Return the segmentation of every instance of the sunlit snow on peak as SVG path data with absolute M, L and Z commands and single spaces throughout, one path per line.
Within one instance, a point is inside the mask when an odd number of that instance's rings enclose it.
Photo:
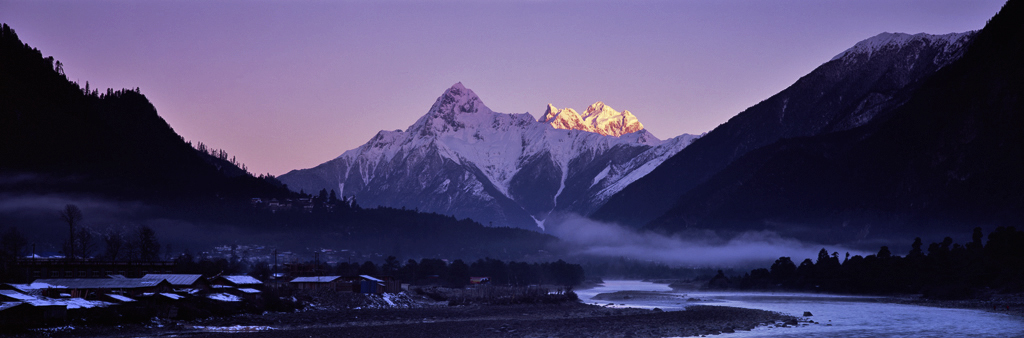
M 557 129 L 580 130 L 607 136 L 621 136 L 643 130 L 643 126 L 633 114 L 626 109 L 621 113 L 599 101 L 589 106 L 581 115 L 571 108 L 558 109 L 553 105 L 549 103 L 544 116 L 538 121 L 546 123 Z

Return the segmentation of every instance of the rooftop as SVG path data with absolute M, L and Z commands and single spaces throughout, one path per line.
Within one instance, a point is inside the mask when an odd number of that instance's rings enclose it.
M 256 285 L 263 284 L 261 281 L 253 277 L 246 275 L 232 275 L 228 276 L 220 276 L 223 278 L 232 283 L 236 285 Z
M 156 286 L 165 280 L 163 279 L 127 278 L 81 278 L 77 279 L 39 279 L 33 282 L 33 285 L 39 283 L 48 284 L 50 288 L 65 289 L 123 289 L 149 287 Z
M 187 286 L 192 285 L 202 278 L 202 274 L 148 274 L 142 277 L 144 279 L 165 279 L 173 285 L 178 286 Z
M 317 276 L 313 277 L 298 277 L 292 280 L 291 283 L 303 282 L 322 283 L 326 283 L 331 282 L 340 278 L 340 276 Z

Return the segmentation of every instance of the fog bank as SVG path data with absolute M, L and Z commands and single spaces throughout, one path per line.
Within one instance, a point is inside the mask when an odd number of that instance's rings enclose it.
M 757 266 L 766 267 L 782 256 L 790 257 L 797 265 L 806 258 L 816 259 L 820 250 L 824 247 L 829 253 L 838 252 L 841 260 L 848 251 L 851 256 L 874 254 L 837 245 L 824 245 L 783 237 L 772 231 L 748 231 L 731 238 L 724 238 L 709 230 L 691 231 L 670 236 L 627 228 L 619 225 L 594 221 L 578 215 L 564 214 L 550 216 L 545 223 L 548 233 L 560 238 L 568 251 L 576 254 L 603 257 L 623 257 L 641 260 L 648 260 L 678 266 L 697 266 L 738 267 Z

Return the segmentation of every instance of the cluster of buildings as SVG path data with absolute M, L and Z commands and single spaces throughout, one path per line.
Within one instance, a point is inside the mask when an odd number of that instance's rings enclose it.
M 197 274 L 148 273 L 136 278 L 119 275 L 107 275 L 96 278 L 40 278 L 26 284 L 8 283 L 0 285 L 0 327 L 29 326 L 41 326 L 64 323 L 69 319 L 99 317 L 106 313 L 115 313 L 107 317 L 117 317 L 126 312 L 145 313 L 160 317 L 177 318 L 179 309 L 198 304 L 209 304 L 221 308 L 239 308 L 244 304 L 258 304 L 266 289 L 283 287 L 298 290 L 327 290 L 373 294 L 396 293 L 402 291 L 399 282 L 389 277 L 381 278 L 366 276 L 343 277 L 339 276 L 297 277 L 287 282 L 266 283 L 248 275 L 220 275 L 208 278 Z
M 327 210 L 334 209 L 335 204 L 322 201 L 309 197 L 303 197 L 294 199 L 290 198 L 279 199 L 275 198 L 268 199 L 264 198 L 255 197 L 250 199 L 250 204 L 254 207 L 262 209 L 267 209 L 273 212 L 280 211 L 299 210 L 312 213 L 318 206 Z
M 252 264 L 259 262 L 285 264 L 308 260 L 313 256 L 319 260 L 332 265 L 342 262 L 357 263 L 367 260 L 380 260 L 384 255 L 380 253 L 368 253 L 345 249 L 322 248 L 304 252 L 280 251 L 273 247 L 261 245 L 243 245 L 220 245 L 199 253 L 199 258 L 211 260 L 221 259 L 232 260 L 237 259 Z
M 140 309 L 151 309 L 156 316 L 177 317 L 175 303 L 199 297 L 218 302 L 240 303 L 244 300 L 256 301 L 261 297 L 263 282 L 249 276 L 216 276 L 208 279 L 198 274 L 167 274 L 157 273 L 144 275 L 138 278 L 132 278 L 121 275 L 110 275 L 97 278 L 42 278 L 26 284 L 8 283 L 0 285 L 0 324 L 15 326 L 31 326 L 65 322 L 68 318 L 89 318 L 101 313 L 111 313 L 110 309 L 120 307 L 130 308 L 134 311 Z

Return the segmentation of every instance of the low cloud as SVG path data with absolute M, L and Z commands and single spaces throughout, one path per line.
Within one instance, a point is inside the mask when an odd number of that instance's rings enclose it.
M 839 252 L 842 257 L 847 251 L 852 255 L 867 255 L 872 253 L 834 245 L 829 246 L 783 237 L 772 231 L 748 231 L 731 238 L 723 238 L 708 230 L 683 232 L 669 236 L 647 231 L 636 230 L 614 224 L 599 222 L 575 215 L 559 215 L 547 219 L 547 232 L 560 238 L 569 251 L 576 254 L 601 257 L 622 257 L 659 262 L 672 265 L 689 266 L 745 267 L 754 266 L 765 267 L 779 257 L 791 257 L 797 264 L 806 258 L 816 259 L 819 251 L 824 248 L 830 252 Z

